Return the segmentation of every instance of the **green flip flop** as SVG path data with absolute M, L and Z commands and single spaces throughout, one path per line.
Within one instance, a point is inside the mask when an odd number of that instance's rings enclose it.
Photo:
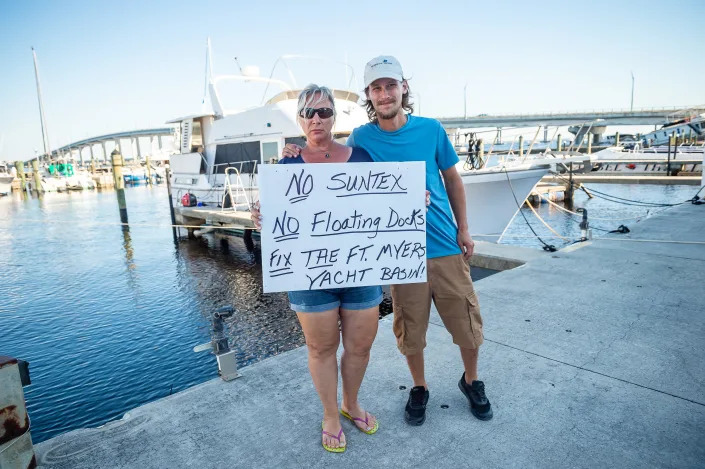
M 337 453 L 341 453 L 346 450 L 346 446 L 333 447 L 326 445 L 322 440 L 322 445 L 324 449 L 330 452 Z M 336 439 L 340 442 L 340 439 L 343 433 L 343 429 L 341 428 L 337 436 L 324 430 L 322 430 L 322 435 L 326 435 Z M 324 424 L 322 421 L 322 429 L 323 429 Z
M 365 427 L 370 427 L 368 422 L 370 413 L 366 412 L 366 417 L 365 419 L 353 417 L 341 408 L 340 410 L 341 415 L 348 419 L 361 431 L 366 434 L 371 435 L 375 433 L 379 427 L 379 421 L 375 419 L 375 424 L 370 430 L 366 430 L 362 427 L 358 426 L 356 422 L 361 422 L 365 424 Z

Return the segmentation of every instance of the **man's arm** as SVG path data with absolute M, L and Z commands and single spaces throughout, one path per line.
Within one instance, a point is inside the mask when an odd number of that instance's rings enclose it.
M 474 249 L 474 242 L 471 237 L 469 232 L 467 220 L 465 194 L 462 178 L 457 171 L 455 166 L 452 166 L 447 169 L 441 171 L 442 173 L 450 204 L 458 226 L 457 240 L 466 261 L 472 256 Z

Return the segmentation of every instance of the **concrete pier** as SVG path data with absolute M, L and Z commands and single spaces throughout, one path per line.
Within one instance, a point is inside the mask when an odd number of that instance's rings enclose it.
M 132 410 L 122 419 L 99 428 L 74 431 L 35 446 L 40 468 L 154 468 L 285 467 L 586 468 L 701 467 L 705 458 L 705 223 L 705 207 L 689 204 L 675 207 L 631 227 L 631 233 L 579 244 L 551 254 L 538 251 L 521 265 L 475 283 L 485 320 L 485 343 L 481 349 L 480 374 L 494 408 L 494 419 L 485 423 L 474 418 L 456 384 L 462 372 L 459 355 L 437 314 L 432 315 L 426 352 L 430 398 L 425 425 L 413 428 L 404 423 L 403 412 L 411 382 L 405 362 L 396 349 L 389 316 L 382 320 L 360 397 L 363 404 L 381 420 L 378 433 L 369 437 L 343 421 L 349 449 L 343 454 L 329 454 L 320 447 L 321 408 L 307 369 L 305 346 L 241 369 L 242 377 L 229 383 L 216 379 Z

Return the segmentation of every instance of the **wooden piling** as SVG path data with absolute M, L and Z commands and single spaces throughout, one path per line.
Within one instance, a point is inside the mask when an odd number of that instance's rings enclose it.
M 31 160 L 31 165 L 33 172 L 33 177 L 35 190 L 38 194 L 43 192 L 43 188 L 41 184 L 41 176 L 39 172 L 39 164 L 37 159 Z
M 128 223 L 124 185 L 124 181 L 122 171 L 124 161 L 117 147 L 111 154 L 113 175 L 117 196 L 120 214 L 121 223 Z
M 668 141 L 667 156 L 667 176 L 671 176 L 671 172 L 670 167 L 671 167 L 670 163 L 671 159 L 671 147 L 673 143 L 674 137 L 672 133 L 669 137 Z
M 19 177 L 21 182 L 21 186 L 20 186 L 22 191 L 26 190 L 26 183 L 24 167 L 24 162 L 19 160 L 15 162 L 15 167 L 17 171 L 17 177 Z
M 592 150 L 592 137 L 589 133 L 588 135 L 587 150 L 587 154 L 591 154 Z
M 146 155 L 145 157 L 146 171 L 147 181 L 150 186 L 152 185 L 151 164 L 149 155 Z
M 519 157 L 521 158 L 523 155 L 523 149 L 524 139 L 523 135 L 520 135 L 519 138 Z
M 171 183 L 170 180 L 171 176 L 170 171 L 170 166 L 168 165 L 165 169 L 165 176 L 167 188 L 167 192 L 169 201 L 169 205 L 171 218 L 173 235 L 175 243 L 178 243 L 178 238 L 177 234 L 175 214 L 172 197 Z
M 572 201 L 573 199 L 574 193 L 573 170 L 573 164 L 571 161 L 569 164 L 569 179 L 568 184 L 564 193 L 564 200 L 568 201 Z
M 561 134 L 558 134 L 557 137 L 557 151 L 562 151 L 562 138 Z
M 619 146 L 620 142 L 620 136 L 619 132 L 616 132 L 615 135 L 615 146 Z

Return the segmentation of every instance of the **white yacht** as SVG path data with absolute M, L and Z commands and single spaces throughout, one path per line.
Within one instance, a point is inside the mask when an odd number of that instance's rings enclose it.
M 277 161 L 286 143 L 304 144 L 305 140 L 296 118 L 297 97 L 302 87 L 297 85 L 289 67 L 287 67 L 291 81 L 287 82 L 270 78 L 263 78 L 247 73 L 215 77 L 209 71 L 206 89 L 213 111 L 179 118 L 167 122 L 177 125 L 181 153 L 170 156 L 172 197 L 175 206 L 180 205 L 184 194 L 193 194 L 200 205 L 232 210 L 249 210 L 249 205 L 258 199 L 257 166 Z M 494 168 L 466 170 L 459 166 L 466 190 L 467 204 L 471 233 L 481 235 L 483 240 L 496 241 L 511 221 L 534 186 L 548 170 L 548 164 L 523 163 L 500 165 Z M 268 88 L 281 87 L 259 106 L 230 113 L 222 108 L 218 85 L 230 80 L 246 83 L 267 83 Z M 333 131 L 336 138 L 344 141 L 353 129 L 368 122 L 367 114 L 360 104 L 360 95 L 348 89 L 332 87 L 337 113 L 336 123 Z M 283 57 L 276 61 L 284 63 L 289 57 Z M 351 79 L 346 83 L 350 89 Z
M 9 172 L 7 164 L 3 162 L 0 162 L 0 196 L 5 195 L 9 195 L 11 191 L 11 187 L 14 176 Z
M 693 117 L 688 117 L 671 122 L 652 132 L 642 135 L 641 142 L 645 145 L 652 146 L 667 145 L 671 136 L 676 136 L 682 139 L 690 137 L 702 138 L 705 134 L 705 114 L 701 114 Z
M 696 175 L 702 173 L 702 163 L 704 158 L 705 144 L 691 145 L 686 145 L 670 148 L 662 145 L 644 148 L 637 144 L 633 148 L 629 149 L 619 146 L 607 148 L 591 155 L 591 159 L 596 171 L 607 172 L 615 172 L 635 174 L 651 174 L 666 173 L 670 167 L 671 173 L 686 173 Z

